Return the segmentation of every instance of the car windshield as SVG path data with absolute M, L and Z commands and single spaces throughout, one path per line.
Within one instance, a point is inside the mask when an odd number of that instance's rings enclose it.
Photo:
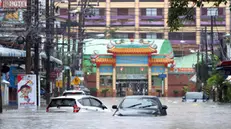
M 75 99 L 68 98 L 65 98 L 61 99 L 52 99 L 50 104 L 49 107 L 56 107 L 61 106 L 65 106 L 69 107 L 70 106 L 71 107 L 75 105 L 76 103 Z
M 120 106 L 120 108 L 126 108 L 141 109 L 157 109 L 159 106 L 159 104 L 157 100 L 153 98 L 128 98 L 124 99 L 124 100 Z
M 62 96 L 73 95 L 84 95 L 84 93 L 82 92 L 66 92 L 62 94 L 64 95 Z
M 199 92 L 187 92 L 186 95 L 186 99 L 203 99 L 203 93 Z

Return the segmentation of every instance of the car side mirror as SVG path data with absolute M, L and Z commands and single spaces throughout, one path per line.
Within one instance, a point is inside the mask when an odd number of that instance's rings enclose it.
M 104 105 L 101 106 L 101 107 L 103 110 L 108 108 Z
M 113 109 L 118 109 L 117 105 L 113 105 L 112 108 Z
M 182 98 L 182 102 L 186 101 L 186 97 L 184 95 Z
M 162 109 L 167 109 L 168 107 L 166 105 L 162 105 Z

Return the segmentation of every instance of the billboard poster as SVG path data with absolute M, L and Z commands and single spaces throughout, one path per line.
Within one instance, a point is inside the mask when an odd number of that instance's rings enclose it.
M 17 76 L 18 82 L 18 88 L 17 92 L 18 94 L 18 107 L 24 108 L 28 107 L 26 108 L 35 108 L 36 106 L 36 75 L 30 74 L 25 74 L 23 75 L 19 75 Z
M 27 0 L 2 0 L 2 7 L 8 9 L 16 9 L 23 8 L 27 8 Z

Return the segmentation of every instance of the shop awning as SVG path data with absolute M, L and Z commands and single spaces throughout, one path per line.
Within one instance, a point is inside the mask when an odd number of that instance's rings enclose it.
M 62 65 L 63 64 L 62 61 L 52 56 L 50 56 L 50 61 L 55 62 L 58 64 Z M 47 56 L 45 52 L 41 52 L 40 55 L 41 57 L 47 59 Z
M 5 80 L 2 80 L 1 83 L 4 84 L 10 85 L 9 84 L 11 83 Z
M 230 82 L 231 82 L 231 76 L 229 76 L 225 79 Z
M 22 50 L 14 49 L 10 48 L 0 47 L 0 57 L 26 57 L 26 51 Z

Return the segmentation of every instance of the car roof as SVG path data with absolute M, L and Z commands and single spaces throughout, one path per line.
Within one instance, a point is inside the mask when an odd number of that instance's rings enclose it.
M 85 92 L 81 90 L 66 90 L 68 91 L 64 91 L 64 93 L 73 92 Z
M 54 99 L 62 99 L 67 98 L 76 99 L 80 99 L 88 97 L 99 99 L 93 96 L 87 95 L 79 95 L 77 96 L 62 96 L 51 98 Z
M 155 96 L 143 95 L 133 95 L 131 96 L 127 96 L 124 98 L 159 98 Z

